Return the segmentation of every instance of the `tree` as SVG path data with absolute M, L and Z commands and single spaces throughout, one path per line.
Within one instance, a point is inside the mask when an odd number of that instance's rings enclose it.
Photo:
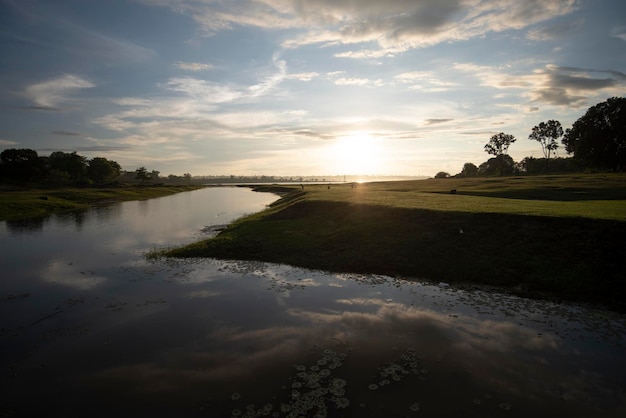
M 478 168 L 475 164 L 471 163 L 467 162 L 469 163 L 465 163 L 460 174 L 464 177 L 474 177 L 478 175 Z
M 562 141 L 568 153 L 573 153 L 575 159 L 581 160 L 588 168 L 609 169 L 616 171 L 623 171 L 626 165 L 626 98 L 613 97 L 588 109 L 586 113 L 574 123 L 572 129 L 567 129 Z
M 58 173 L 66 175 L 70 180 L 77 181 L 82 179 L 86 176 L 87 166 L 86 157 L 80 156 L 76 152 L 70 153 L 66 153 L 61 151 L 57 151 L 50 154 L 48 158 L 48 165 L 50 169 L 55 171 Z
M 450 174 L 446 172 L 440 171 L 435 176 L 436 179 L 447 178 L 451 177 L 450 176 Z
M 4 177 L 15 180 L 22 181 L 27 181 L 38 180 L 43 176 L 44 168 L 44 160 L 40 158 L 35 150 L 29 149 L 7 149 L 0 153 L 0 174 Z
M 142 166 L 135 171 L 135 179 L 139 180 L 143 183 L 144 183 L 149 180 L 150 180 L 151 177 L 146 168 Z
M 489 142 L 484 146 L 484 150 L 490 155 L 494 155 L 496 159 L 499 163 L 500 169 L 498 175 L 503 175 L 505 171 L 505 165 L 504 156 L 507 156 L 508 149 L 510 145 L 516 141 L 516 138 L 512 135 L 501 132 L 491 137 Z
M 559 121 L 554 120 L 550 120 L 546 122 L 542 122 L 533 128 L 531 133 L 528 138 L 532 140 L 538 141 L 541 145 L 544 156 L 549 163 L 552 151 L 556 151 L 559 145 L 557 140 L 563 136 L 563 130 Z
M 509 155 L 503 154 L 497 157 L 491 158 L 487 161 L 481 164 L 478 168 L 478 174 L 482 176 L 503 175 L 512 175 L 516 173 L 516 166 L 514 161 Z
M 498 157 L 499 155 L 503 155 L 507 154 L 509 146 L 516 141 L 516 138 L 512 135 L 501 132 L 491 137 L 489 142 L 484 146 L 485 151 L 489 154 Z
M 87 174 L 90 180 L 96 183 L 101 183 L 113 180 L 119 176 L 121 172 L 121 167 L 117 162 L 100 157 L 96 157 L 89 161 L 87 168 Z

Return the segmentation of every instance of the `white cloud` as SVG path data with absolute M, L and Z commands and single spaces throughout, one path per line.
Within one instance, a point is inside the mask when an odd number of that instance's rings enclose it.
M 394 77 L 394 80 L 402 84 L 410 84 L 409 89 L 412 90 L 416 90 L 432 92 L 438 92 L 447 91 L 451 88 L 458 85 L 459 83 L 442 80 L 435 76 L 434 72 L 430 71 L 415 71 L 411 72 L 407 72 L 399 74 Z
M 368 79 L 363 78 L 347 77 L 343 77 L 335 80 L 334 83 L 337 85 L 350 85 L 365 86 L 370 84 L 370 80 Z
M 288 75 L 287 78 L 302 81 L 310 81 L 315 78 L 319 77 L 320 74 L 316 72 L 307 72 L 303 73 L 296 73 Z
M 211 64 L 206 63 L 188 62 L 183 62 L 179 61 L 174 64 L 179 68 L 184 70 L 193 71 L 201 71 L 213 69 L 215 67 Z
M 30 85 L 25 89 L 24 94 L 32 101 L 35 106 L 45 108 L 55 108 L 60 104 L 66 102 L 70 99 L 70 95 L 80 89 L 91 88 L 95 87 L 94 83 L 75 75 L 67 74 L 63 76 L 43 82 Z
M 192 97 L 206 103 L 222 103 L 231 102 L 242 97 L 244 94 L 239 87 L 230 85 L 222 85 L 200 79 L 189 77 L 177 77 L 169 79 L 163 86 L 168 90 L 182 93 L 188 97 Z

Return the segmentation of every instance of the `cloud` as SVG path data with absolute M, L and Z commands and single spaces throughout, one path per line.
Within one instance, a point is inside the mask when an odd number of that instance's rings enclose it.
M 440 124 L 452 121 L 455 119 L 448 119 L 450 118 L 442 119 L 432 118 L 430 119 L 426 119 L 426 124 L 429 125 L 433 125 Z
M 325 134 L 311 130 L 305 129 L 301 129 L 303 130 L 298 130 L 291 132 L 295 135 L 303 136 L 307 137 L 323 139 L 323 140 L 334 139 L 336 138 L 336 135 L 333 135 Z
M 188 62 L 183 62 L 179 61 L 174 64 L 179 68 L 184 70 L 193 71 L 201 71 L 213 69 L 215 67 L 211 64 L 206 63 Z
M 316 72 L 307 72 L 305 73 L 296 73 L 288 75 L 286 78 L 291 79 L 302 81 L 310 81 L 318 77 L 319 77 L 320 74 Z
M 336 85 L 351 85 L 364 86 L 370 84 L 370 80 L 368 79 L 363 78 L 347 77 L 344 77 L 337 79 L 334 81 Z
M 24 94 L 27 97 L 34 103 L 33 109 L 58 109 L 58 105 L 67 102 L 70 98 L 71 94 L 81 89 L 92 88 L 96 86 L 93 83 L 76 75 L 66 74 L 64 76 L 43 82 L 30 85 L 25 89 Z
M 620 39 L 624 41 L 626 41 L 626 26 L 622 26 L 620 27 L 616 27 L 611 30 L 611 36 Z
M 83 136 L 85 135 L 77 132 L 65 131 L 52 131 L 51 133 L 55 135 L 64 136 Z
M 502 0 L 423 0 L 419 1 L 397 0 L 380 1 L 376 0 L 244 0 L 236 2 L 194 2 L 182 0 L 141 0 L 145 3 L 158 6 L 169 7 L 179 13 L 190 15 L 208 35 L 242 26 L 273 30 L 287 29 L 299 31 L 282 43 L 283 48 L 296 48 L 307 45 L 337 46 L 368 45 L 364 48 L 339 52 L 335 56 L 348 58 L 367 59 L 393 55 L 410 49 L 479 37 L 491 32 L 499 32 L 511 29 L 519 30 L 553 18 L 571 13 L 576 8 L 577 0 L 552 0 L 534 1 Z
M 0 139 L 0 145 L 15 145 L 16 143 L 16 142 L 8 140 Z
M 624 91 L 626 82 L 626 74 L 618 71 L 608 70 L 600 70 L 550 65 L 522 74 L 513 74 L 507 73 L 504 67 L 483 66 L 470 63 L 456 63 L 454 68 L 473 76 L 479 80 L 480 85 L 502 90 L 507 89 L 513 89 L 524 90 L 523 95 L 529 98 L 532 103 L 543 102 L 551 105 L 578 108 L 587 105 L 588 99 L 606 93 L 614 95 L 616 91 Z
M 231 85 L 222 85 L 200 79 L 189 77 L 176 77 L 168 80 L 163 86 L 168 90 L 182 93 L 186 96 L 198 99 L 205 103 L 225 103 L 234 101 L 240 98 L 244 95 L 242 89 Z
M 430 71 L 415 71 L 411 72 L 407 72 L 399 74 L 394 77 L 393 79 L 402 84 L 410 84 L 409 89 L 412 90 L 419 90 L 432 92 L 445 91 L 459 84 L 454 82 L 444 81 L 435 76 L 434 72 Z
M 570 21 L 546 26 L 542 26 L 531 29 L 527 34 L 525 38 L 536 41 L 544 41 L 562 38 L 579 29 L 579 27 L 583 25 L 584 21 L 581 19 Z

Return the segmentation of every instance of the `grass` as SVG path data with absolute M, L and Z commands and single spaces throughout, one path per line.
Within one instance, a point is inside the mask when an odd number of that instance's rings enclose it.
M 309 185 L 283 189 L 287 194 L 267 210 L 238 220 L 215 238 L 164 252 L 169 256 L 259 260 L 337 272 L 370 273 L 454 283 L 472 283 L 505 287 L 519 294 L 598 303 L 625 311 L 626 281 L 624 274 L 626 265 L 626 175 L 581 175 L 568 176 L 426 180 L 418 181 L 331 185 Z
M 159 197 L 185 191 L 194 190 L 200 188 L 196 186 L 130 186 L 128 187 L 116 187 L 98 188 L 94 187 L 84 188 L 32 188 L 24 189 L 3 187 L 0 191 L 0 221 L 9 221 L 47 216 L 52 213 L 74 210 L 86 209 L 94 205 L 118 201 L 139 200 Z

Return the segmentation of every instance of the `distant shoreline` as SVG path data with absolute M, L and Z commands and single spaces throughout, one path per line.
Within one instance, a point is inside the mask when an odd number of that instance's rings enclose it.
M 182 192 L 195 190 L 205 187 L 192 185 L 171 186 L 134 185 L 130 186 L 104 187 L 21 188 L 4 189 L 0 195 L 0 221 L 12 221 L 47 216 L 54 213 L 76 210 L 84 210 L 94 206 L 108 203 L 135 200 L 141 200 L 165 196 Z

